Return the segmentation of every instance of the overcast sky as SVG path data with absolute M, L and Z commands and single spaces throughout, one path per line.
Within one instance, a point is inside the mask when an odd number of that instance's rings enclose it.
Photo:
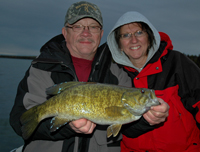
M 80 0 L 7 0 L 0 0 L 0 54 L 31 55 L 38 55 L 40 47 L 51 38 L 61 33 L 64 22 L 64 18 L 67 10 L 72 3 L 79 1 Z M 86 0 L 97 5 L 102 12 L 104 24 L 104 35 L 102 39 L 101 44 L 105 42 L 108 34 L 119 17 L 127 11 L 137 11 L 146 16 L 155 27 L 160 31 L 167 33 L 171 39 L 175 50 L 191 55 L 200 55 L 200 46 L 199 48 L 200 40 L 200 0 L 169 0 L 165 1 L 161 0 Z

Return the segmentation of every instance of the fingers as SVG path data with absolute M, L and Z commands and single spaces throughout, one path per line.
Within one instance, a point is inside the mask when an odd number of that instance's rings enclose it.
M 89 134 L 91 134 L 96 126 L 96 124 L 86 119 L 79 119 L 74 121 L 73 121 L 69 123 L 69 124 L 74 131 L 78 133 Z
M 143 116 L 147 122 L 151 125 L 154 125 L 159 124 L 165 121 L 168 115 L 164 113 L 165 114 L 161 113 L 157 113 L 153 112 L 150 110 L 144 114 L 143 115 Z
M 147 122 L 149 122 L 150 125 L 155 125 L 161 123 L 165 121 L 169 114 L 169 106 L 165 101 L 160 98 L 158 98 L 158 101 L 162 104 L 155 106 L 151 107 L 151 109 L 147 112 L 144 114 L 143 115 L 143 116 Z
M 158 99 L 159 103 L 160 101 L 160 105 L 154 106 L 151 107 L 151 110 L 153 110 L 157 112 L 165 113 L 168 112 L 169 108 L 169 106 L 163 99 L 159 98 Z

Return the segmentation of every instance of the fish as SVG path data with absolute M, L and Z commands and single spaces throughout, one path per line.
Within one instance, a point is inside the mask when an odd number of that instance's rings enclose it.
M 27 139 L 32 135 L 39 123 L 43 120 L 47 118 L 51 118 L 50 127 L 50 131 L 53 132 L 57 130 L 62 126 L 65 125 L 71 121 L 76 120 L 81 118 L 85 118 L 99 125 L 108 125 L 107 130 L 107 138 L 112 137 L 110 136 L 116 137 L 120 131 L 123 124 L 126 124 L 138 120 L 143 114 L 149 110 L 151 106 L 155 106 L 160 104 L 157 98 L 153 89 L 139 88 L 133 88 L 110 84 L 105 84 L 93 82 L 81 82 L 71 81 L 58 84 L 46 89 L 46 93 L 51 97 L 43 103 L 35 106 L 23 113 L 20 119 L 22 126 L 22 138 Z

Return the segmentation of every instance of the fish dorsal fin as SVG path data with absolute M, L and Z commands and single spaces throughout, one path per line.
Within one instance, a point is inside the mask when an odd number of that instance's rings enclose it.
M 107 138 L 111 137 L 113 134 L 113 137 L 116 137 L 118 134 L 121 128 L 122 124 L 114 124 L 110 126 L 109 126 L 107 130 Z
M 105 111 L 107 115 L 107 116 L 114 117 L 119 117 L 124 115 L 125 110 L 128 110 L 126 108 L 117 106 L 109 106 L 111 107 L 107 107 L 106 106 Z
M 70 121 L 73 121 L 62 117 L 55 116 L 57 117 L 53 117 L 50 123 L 50 130 L 51 132 L 55 131 L 61 127 L 62 126 L 66 124 Z
M 46 89 L 46 94 L 51 95 L 55 95 L 59 94 L 65 90 L 75 86 L 84 84 L 87 82 L 79 82 L 75 81 L 71 81 L 69 82 L 65 82 L 58 84 L 53 85 L 53 86 Z

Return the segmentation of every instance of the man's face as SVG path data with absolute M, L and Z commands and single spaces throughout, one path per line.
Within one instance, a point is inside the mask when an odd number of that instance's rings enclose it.
M 72 30 L 74 29 L 70 28 L 63 27 L 62 31 L 64 38 L 65 36 L 66 45 L 70 52 L 72 56 L 79 58 L 81 58 L 91 60 L 93 59 L 99 45 L 102 37 L 103 35 L 103 30 L 98 30 L 100 31 L 96 33 L 90 32 L 90 30 L 86 26 L 82 31 L 76 32 Z M 70 27 L 75 26 L 73 25 L 91 26 L 96 26 L 101 27 L 99 23 L 93 19 L 91 18 L 84 18 L 71 25 L 67 25 Z

